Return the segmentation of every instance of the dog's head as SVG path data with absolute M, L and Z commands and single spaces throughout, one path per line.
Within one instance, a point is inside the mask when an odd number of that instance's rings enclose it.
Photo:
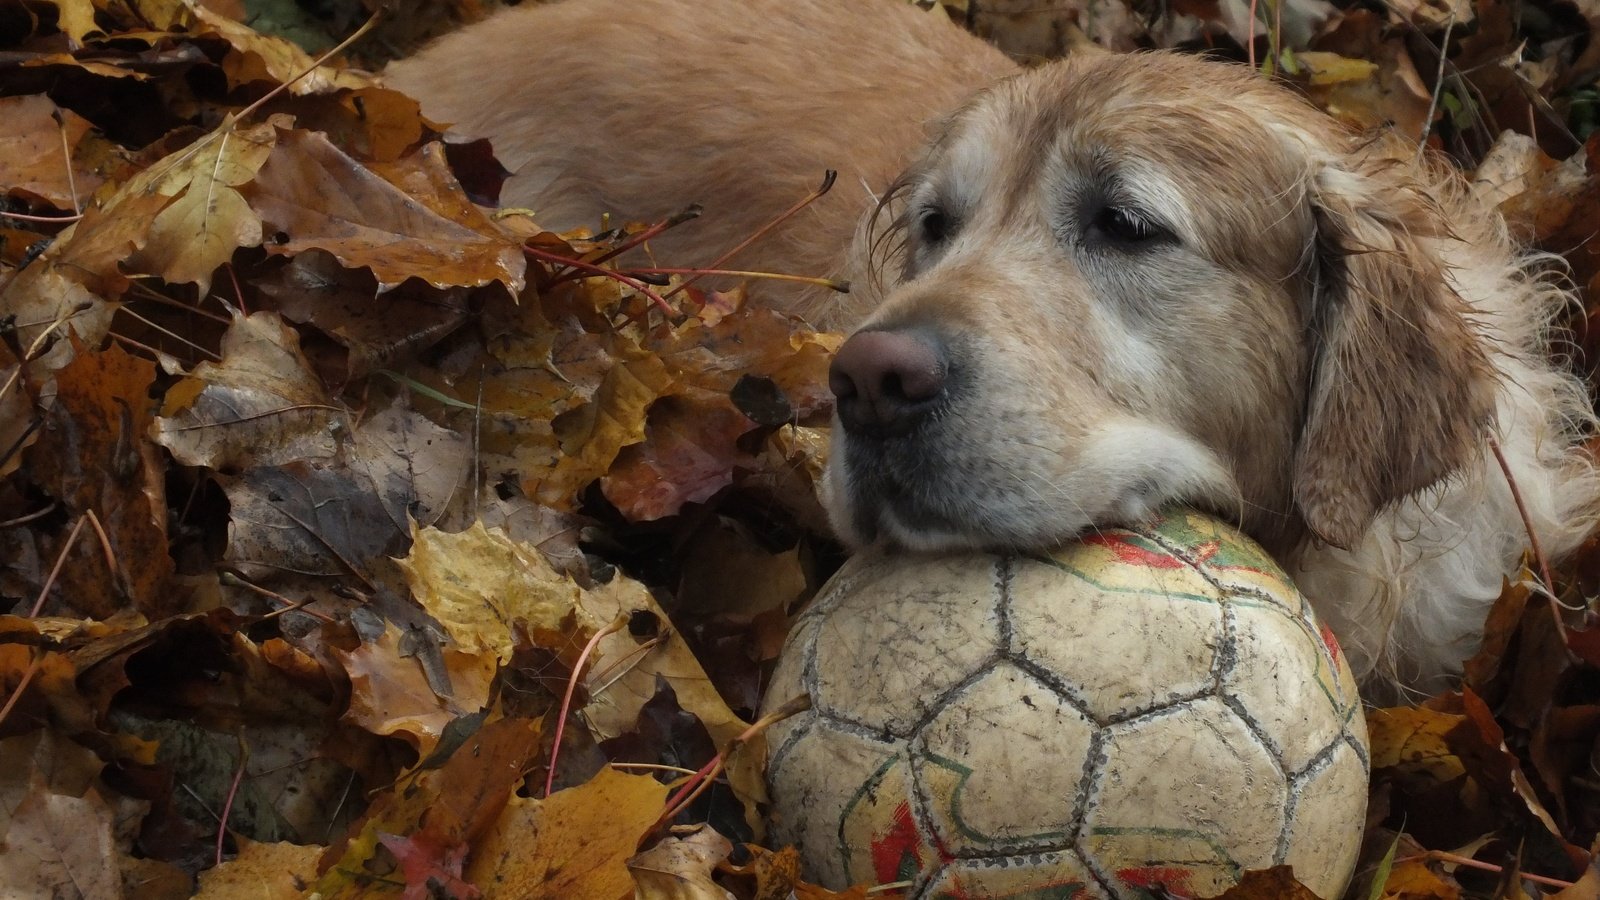
M 1273 547 L 1312 533 L 1337 546 L 1350 546 L 1384 506 L 1444 478 L 1475 455 L 1494 402 L 1493 364 L 1439 253 L 1452 237 L 1420 168 L 1388 142 L 1355 139 L 1292 94 L 1239 67 L 1164 54 L 1091 57 L 1038 69 L 997 85 L 956 113 L 887 200 L 873 242 L 891 264 L 893 285 L 882 304 L 843 346 L 832 371 L 839 420 L 824 493 L 836 528 L 853 543 L 883 538 L 913 548 L 1035 546 L 1057 542 L 1092 526 L 1135 521 L 1172 500 L 1198 504 L 1235 519 Z

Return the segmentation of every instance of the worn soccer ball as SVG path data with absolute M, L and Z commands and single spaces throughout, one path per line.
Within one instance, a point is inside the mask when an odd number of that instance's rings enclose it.
M 1369 764 L 1365 724 L 1351 673 L 1334 639 L 1280 569 L 1251 540 L 1211 518 L 1180 510 L 1149 527 L 1105 531 L 1046 555 L 861 555 L 848 562 L 794 626 L 767 694 L 767 709 L 806 692 L 813 708 L 779 723 L 769 733 L 773 838 L 799 846 L 808 876 L 825 886 L 910 881 L 909 897 L 1147 898 L 1155 887 L 1194 898 L 1221 893 L 1247 870 L 1289 864 L 1300 881 L 1322 897 L 1338 897 L 1349 880 L 1362 836 Z

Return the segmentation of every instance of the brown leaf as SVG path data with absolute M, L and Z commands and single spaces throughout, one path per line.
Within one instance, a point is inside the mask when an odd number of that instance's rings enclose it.
M 712 396 L 698 402 L 682 397 L 663 398 L 650 407 L 645 441 L 622 449 L 601 481 L 604 494 L 631 521 L 651 521 L 679 513 L 684 504 L 704 502 L 733 481 L 736 466 L 751 466 L 756 458 L 740 449 L 736 441 L 756 426 L 722 397 Z
M 330 652 L 340 663 L 350 679 L 350 701 L 343 720 L 378 735 L 397 736 L 407 741 L 424 757 L 433 751 L 446 727 L 460 716 L 476 712 L 487 703 L 497 661 L 491 656 L 447 648 L 441 651 L 451 693 L 442 697 L 436 694 L 421 661 L 408 654 L 402 646 L 403 632 L 391 623 L 386 623 L 384 632 L 373 640 L 364 641 L 353 652 L 331 647 Z
M 708 826 L 700 826 L 686 836 L 674 835 L 664 838 L 654 846 L 628 860 L 627 866 L 637 886 L 636 897 L 640 900 L 733 900 L 733 895 L 712 880 L 712 875 L 732 850 L 732 844 Z
M 6 852 L 0 858 L 0 893 L 9 896 L 93 900 L 121 896 L 121 880 L 115 864 L 117 854 L 112 829 L 112 811 L 93 786 L 80 795 L 51 793 L 37 782 L 11 813 L 5 832 L 0 837 Z
M 168 448 L 182 464 L 224 470 L 233 470 L 334 456 L 340 435 L 350 431 L 345 411 L 333 405 L 300 350 L 298 337 L 273 313 L 257 313 L 248 317 L 236 317 L 223 338 L 221 363 L 202 362 L 187 377 L 168 390 L 161 417 L 156 421 L 155 440 Z
M 113 345 L 103 352 L 82 352 L 56 374 L 56 398 L 46 415 L 40 439 L 27 452 L 29 478 L 63 502 L 75 516 L 94 511 L 105 532 L 110 551 L 101 548 L 96 530 L 86 527 L 75 546 L 74 564 L 64 571 L 52 594 L 51 610 L 64 607 L 102 619 L 129 603 L 153 617 L 175 612 L 165 585 L 174 568 L 168 551 L 164 465 L 155 449 L 144 439 L 155 411 L 150 392 L 156 366 Z M 115 560 L 116 570 L 107 572 L 106 551 Z
M 484 215 L 466 202 L 436 146 L 384 168 L 393 182 L 367 168 L 331 144 L 323 135 L 294 130 L 280 132 L 279 144 L 245 193 L 273 235 L 267 246 L 274 252 L 292 255 L 313 248 L 328 251 L 349 268 L 370 267 L 382 288 L 390 288 L 413 276 L 437 287 L 483 285 L 498 281 L 515 294 L 522 290 L 526 264 L 519 246 L 492 226 Z
M 634 881 L 625 864 L 662 811 L 668 790 L 650 776 L 625 774 L 606 767 L 586 784 L 558 792 L 544 800 L 513 798 L 492 828 L 476 846 L 467 870 L 469 879 L 482 889 L 487 900 L 566 900 L 572 898 L 619 900 L 632 896 Z
M 339 384 L 408 359 L 434 344 L 465 322 L 468 316 L 466 289 L 437 290 L 412 280 L 381 294 L 370 271 L 345 269 L 329 253 L 312 249 L 293 258 L 282 268 L 266 278 L 256 280 L 254 286 L 269 298 L 273 308 L 290 321 L 314 326 L 342 346 L 347 356 L 336 369 L 332 364 L 318 368 L 328 383 Z
M 395 861 L 386 851 L 379 853 L 380 841 L 387 835 L 409 836 L 426 835 L 425 846 L 441 859 L 477 844 L 500 818 L 539 751 L 539 722 L 526 719 L 501 719 L 489 722 L 463 742 L 440 767 L 407 774 L 399 785 L 379 796 L 348 836 L 325 853 L 322 860 L 323 875 L 313 890 L 327 900 L 351 900 L 369 896 L 373 878 L 389 879 Z
M 32 201 L 45 203 L 63 211 L 75 211 L 102 183 L 100 176 L 91 169 L 84 168 L 69 156 L 91 128 L 91 123 L 69 110 L 61 110 L 45 95 L 0 98 L 0 179 L 0 192 Z

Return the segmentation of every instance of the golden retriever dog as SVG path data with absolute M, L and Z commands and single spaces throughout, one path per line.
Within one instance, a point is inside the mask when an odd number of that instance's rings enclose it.
M 913 549 L 1045 547 L 1101 525 L 1138 521 L 1169 502 L 1194 504 L 1232 519 L 1279 557 L 1333 628 L 1368 683 L 1429 689 L 1443 685 L 1477 647 L 1485 615 L 1529 541 L 1512 483 L 1546 552 L 1557 557 L 1578 545 L 1600 507 L 1600 482 L 1580 440 L 1595 423 L 1582 382 L 1549 362 L 1551 320 L 1571 298 L 1541 273 L 1543 261 L 1516 248 L 1497 214 L 1474 199 L 1456 175 L 1421 158 L 1413 144 L 1392 135 L 1354 135 L 1286 89 L 1243 67 L 1164 53 L 1119 56 L 1095 51 L 1024 72 L 978 39 L 896 0 L 571 0 L 506 11 L 446 38 L 389 71 L 391 83 L 421 99 L 427 116 L 489 139 L 514 173 L 502 202 L 534 209 L 547 228 L 596 224 L 603 212 L 650 221 L 700 202 L 706 215 L 656 241 L 657 255 L 707 262 L 803 195 L 828 167 L 840 171 L 839 189 L 738 260 L 742 268 L 852 276 L 859 290 L 843 302 L 792 288 L 766 289 L 766 302 L 852 332 L 832 367 L 838 414 L 823 499 L 840 537 L 853 544 L 882 540 Z

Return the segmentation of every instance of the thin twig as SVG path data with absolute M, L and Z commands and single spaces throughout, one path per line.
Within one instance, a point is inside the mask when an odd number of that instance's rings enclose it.
M 58 110 L 53 116 L 58 124 L 58 132 L 60 136 L 70 197 L 75 214 L 81 216 L 83 212 L 79 199 L 72 162 L 71 150 L 67 134 L 65 120 Z
M 94 510 L 90 507 L 84 514 L 95 531 L 101 546 L 108 569 L 113 578 L 119 570 L 114 550 L 107 534 Z
M 610 278 L 634 289 L 646 297 L 659 309 L 670 318 L 675 312 L 663 297 L 652 290 L 644 283 L 615 271 L 524 245 L 522 249 L 527 255 L 544 262 L 558 264 L 585 271 L 596 276 Z
M 554 738 L 551 748 L 546 781 L 543 796 L 549 797 L 552 792 L 559 751 L 575 688 L 582 675 L 583 666 L 600 641 L 608 635 L 621 631 L 627 624 L 629 617 L 625 614 L 619 614 L 611 623 L 593 635 L 583 648 L 568 680 L 559 712 Z
M 1426 143 L 1431 133 L 1432 122 L 1437 110 L 1442 94 L 1449 42 L 1456 15 L 1452 9 L 1448 17 L 1439 51 L 1440 57 L 1436 73 L 1435 85 L 1430 100 L 1430 105 L 1424 120 L 1416 155 L 1416 159 L 1420 164 L 1426 151 Z
M 1551 569 L 1535 530 L 1524 499 L 1497 438 L 1491 434 L 1487 437 L 1489 445 L 1505 478 L 1528 537 L 1543 583 L 1543 588 L 1549 600 L 1549 606 L 1555 626 L 1564 643 L 1567 637 L 1567 631 L 1562 618 Z
M 850 289 L 850 282 L 818 277 L 744 270 L 701 268 L 696 267 L 680 268 L 628 268 L 627 272 L 635 274 L 675 274 L 699 276 L 729 276 L 755 279 L 785 281 L 814 285 L 841 293 L 848 293 Z
M 810 696 L 802 695 L 783 704 L 775 710 L 758 719 L 732 740 L 669 798 L 664 810 L 650 831 L 654 831 L 680 814 L 712 784 L 721 773 L 726 758 L 734 749 L 777 722 L 811 708 Z
M 49 575 L 41 588 L 36 601 L 27 618 L 33 618 L 39 615 L 50 591 L 63 568 L 68 555 L 87 518 L 80 516 L 70 532 L 59 553 L 56 561 Z
M 812 191 L 790 208 L 771 221 L 759 228 L 747 238 L 709 263 L 707 269 L 714 269 L 723 265 L 734 256 L 750 245 L 763 237 L 830 191 L 837 179 L 837 170 L 828 169 L 820 186 Z M 693 276 L 664 295 L 669 298 L 682 291 L 698 280 L 699 276 Z
M 292 611 L 302 611 L 307 615 L 329 624 L 336 623 L 336 618 L 305 608 L 307 604 L 314 602 L 315 598 L 310 598 L 303 601 L 293 601 L 283 595 L 249 582 L 236 573 L 225 570 L 219 574 L 219 580 L 223 585 L 241 587 L 275 602 L 283 604 L 283 607 L 263 617 L 268 618 Z
M 227 830 L 228 820 L 231 814 L 231 808 L 245 772 L 249 756 L 248 747 L 241 734 L 238 738 L 240 758 L 238 767 L 235 773 L 224 803 L 220 818 L 216 842 L 215 864 L 220 866 L 223 862 L 223 848 Z
M 49 216 L 33 215 L 11 212 L 0 212 L 0 219 L 10 218 L 22 221 L 47 224 L 69 224 L 77 222 L 84 217 L 81 213 L 69 216 Z
M 608 261 L 650 240 L 673 227 L 698 217 L 701 213 L 701 207 L 697 204 L 652 225 L 631 237 L 618 246 L 587 262 L 598 265 Z M 558 282 L 570 277 L 570 274 L 563 274 L 556 279 Z
M 1431 850 L 1421 854 L 1394 860 L 1396 863 L 1422 861 L 1439 861 L 1499 874 L 1504 872 L 1505 867 L 1444 851 Z M 1519 872 L 1518 877 L 1546 886 L 1564 889 L 1574 886 L 1572 882 L 1532 874 L 1525 872 Z

